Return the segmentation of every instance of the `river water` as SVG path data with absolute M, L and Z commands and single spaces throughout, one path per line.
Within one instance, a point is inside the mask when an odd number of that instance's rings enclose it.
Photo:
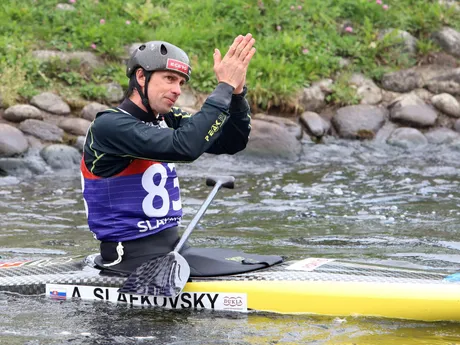
M 365 262 L 454 272 L 460 265 L 460 195 L 459 190 L 460 150 L 458 146 L 434 146 L 410 152 L 397 148 L 358 142 L 334 141 L 325 144 L 306 147 L 303 158 L 296 163 L 254 159 L 246 157 L 206 156 L 191 164 L 180 164 L 177 168 L 181 181 L 185 227 L 210 190 L 203 184 L 207 174 L 236 176 L 236 189 L 221 190 L 190 239 L 192 245 L 206 247 L 223 247 L 264 254 L 279 254 L 290 260 L 311 257 L 342 258 Z M 122 305 L 76 301 L 57 302 L 40 296 L 28 297 L 0 293 L 0 345 L 85 344 L 333 344 L 460 344 L 460 325 L 453 323 L 432 323 L 352 317 L 286 316 L 256 313 L 247 314 L 201 311 L 172 311 L 157 309 L 130 308 Z M 50 176 L 0 178 L 0 214 L 2 227 L 0 233 L 0 260 L 25 259 L 96 253 L 98 245 L 87 229 L 78 172 L 67 171 Z

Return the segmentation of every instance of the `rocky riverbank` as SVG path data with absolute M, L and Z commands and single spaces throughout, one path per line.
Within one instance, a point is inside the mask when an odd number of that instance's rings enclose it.
M 278 159 L 301 160 L 303 150 L 310 145 L 323 143 L 330 136 L 353 140 L 366 140 L 411 149 L 431 144 L 435 145 L 444 144 L 460 146 L 460 32 L 445 27 L 431 37 L 444 51 L 428 56 L 419 66 L 384 75 L 380 85 L 363 75 L 353 73 L 347 81 L 347 85 L 355 90 L 359 105 L 340 107 L 328 104 L 328 97 L 332 94 L 337 81 L 332 79 L 321 80 L 302 90 L 295 98 L 304 112 L 290 116 L 271 114 L 254 114 L 250 142 L 243 154 Z M 0 171 L 3 175 L 41 174 L 52 170 L 78 167 L 86 131 L 97 112 L 117 104 L 124 97 L 121 85 L 107 84 L 107 96 L 104 104 L 91 102 L 81 107 L 72 106 L 57 94 L 46 92 L 33 97 L 29 103 L 3 108 L 0 95 Z M 76 59 L 87 68 L 94 68 L 103 63 L 98 57 L 88 52 L 65 53 L 48 51 L 36 51 L 33 56 L 42 61 L 48 61 L 57 57 L 63 61 Z M 192 113 L 197 111 L 206 95 L 199 95 L 190 90 L 185 90 L 177 105 Z M 407 32 L 398 32 L 406 51 L 412 54 L 416 53 L 416 39 Z M 125 59 L 138 44 L 127 48 Z

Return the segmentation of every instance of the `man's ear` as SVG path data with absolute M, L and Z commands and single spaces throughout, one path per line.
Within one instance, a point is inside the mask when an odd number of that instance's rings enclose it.
M 136 70 L 136 77 L 137 81 L 141 88 L 143 88 L 145 84 L 145 79 L 144 70 L 143 72 L 142 68 L 140 68 Z

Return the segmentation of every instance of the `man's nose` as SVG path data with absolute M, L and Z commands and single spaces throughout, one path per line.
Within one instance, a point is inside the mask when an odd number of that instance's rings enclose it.
M 181 86 L 178 82 L 177 84 L 174 84 L 172 91 L 175 94 L 179 96 L 181 93 Z

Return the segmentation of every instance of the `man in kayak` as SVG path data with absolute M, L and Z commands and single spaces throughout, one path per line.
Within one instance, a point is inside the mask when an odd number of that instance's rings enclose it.
M 105 269 L 122 272 L 131 272 L 138 266 L 149 259 L 170 252 L 179 238 L 178 226 L 182 218 L 182 209 L 179 185 L 174 162 L 192 162 L 205 152 L 217 154 L 234 154 L 246 148 L 250 131 L 250 111 L 246 96 L 245 78 L 248 66 L 255 52 L 255 40 L 251 34 L 237 36 L 225 56 L 216 49 L 214 53 L 214 70 L 218 84 L 197 113 L 192 115 L 174 106 L 181 93 L 182 86 L 190 79 L 191 69 L 188 56 L 183 50 L 167 42 L 154 41 L 143 44 L 133 53 L 127 64 L 127 75 L 130 80 L 126 98 L 118 107 L 98 113 L 87 134 L 81 166 L 83 195 L 90 229 L 100 244 L 99 266 Z

